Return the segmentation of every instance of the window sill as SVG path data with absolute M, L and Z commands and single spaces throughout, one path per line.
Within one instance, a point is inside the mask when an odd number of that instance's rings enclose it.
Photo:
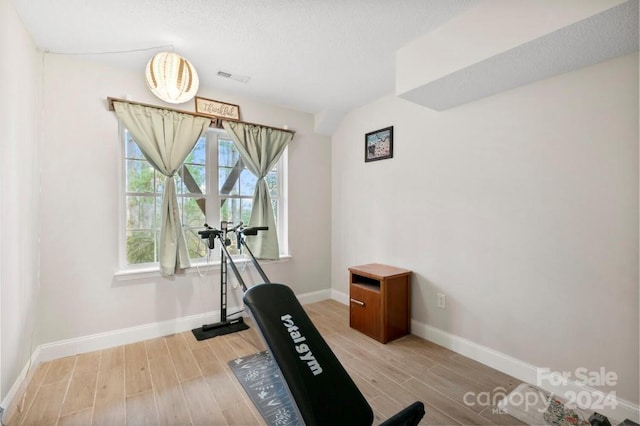
M 153 278 L 164 277 L 160 272 L 157 266 L 151 266 L 142 268 L 128 269 L 120 269 L 113 274 L 116 281 L 124 281 Z M 201 275 L 213 271 L 220 271 L 220 260 L 209 262 L 200 262 L 194 263 L 188 268 L 177 273 L 174 277 L 197 275 Z M 259 264 L 264 265 L 283 263 L 287 262 L 293 257 L 290 255 L 281 255 L 279 260 L 260 260 Z M 239 266 L 248 262 L 252 267 L 250 258 L 234 259 L 234 263 Z

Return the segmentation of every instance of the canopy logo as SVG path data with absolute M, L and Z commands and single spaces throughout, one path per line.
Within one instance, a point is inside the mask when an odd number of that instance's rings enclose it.
M 306 339 L 299 330 L 298 326 L 296 326 L 290 314 L 286 314 L 280 317 L 283 324 L 287 329 L 292 340 L 296 344 L 295 347 L 296 351 L 299 355 L 301 361 L 305 362 L 314 376 L 322 373 L 323 371 L 320 365 L 312 353 L 308 345 L 305 343 Z

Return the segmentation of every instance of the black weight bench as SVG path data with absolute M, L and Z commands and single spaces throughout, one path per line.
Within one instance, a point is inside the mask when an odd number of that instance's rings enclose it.
M 302 420 L 307 425 L 371 425 L 374 417 L 371 407 L 315 327 L 290 288 L 284 285 L 270 283 L 253 286 L 245 292 L 243 299 L 263 337 L 267 347 L 281 371 L 285 384 Z M 382 423 L 385 425 L 417 425 L 425 414 L 424 403 L 416 402 Z

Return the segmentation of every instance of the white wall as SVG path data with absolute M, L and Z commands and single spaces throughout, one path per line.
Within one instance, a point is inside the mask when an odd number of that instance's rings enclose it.
M 31 355 L 31 344 L 37 345 L 35 330 L 35 310 L 38 281 L 39 195 L 39 158 L 38 151 L 41 107 L 40 92 L 41 71 L 40 58 L 31 39 L 10 2 L 6 0 L 0 0 L 0 50 L 2 54 L 0 61 L 0 172 L 0 400 L 4 400 Z
M 385 263 L 413 270 L 412 319 L 540 367 L 573 372 L 580 366 L 595 372 L 602 366 L 620 376 L 616 390 L 619 397 L 638 404 L 638 322 L 638 54 L 633 54 L 526 86 L 443 112 L 435 112 L 390 95 L 349 113 L 332 138 L 332 277 L 334 290 L 348 293 L 348 266 L 373 262 Z M 364 133 L 394 125 L 394 159 L 364 164 Z M 444 311 L 435 306 L 437 292 L 446 293 L 448 306 Z
M 118 179 L 119 151 L 118 124 L 114 113 L 107 110 L 106 98 L 130 95 L 133 100 L 154 104 L 161 104 L 145 87 L 143 68 L 135 71 L 108 67 L 97 62 L 59 55 L 45 55 L 44 72 L 44 141 L 42 151 L 42 302 L 41 317 L 43 343 L 52 342 L 219 310 L 219 277 L 217 273 L 201 277 L 196 274 L 168 279 L 160 277 L 122 281 L 114 279 L 118 264 L 118 220 L 119 196 Z M 313 133 L 313 119 L 311 115 L 268 105 L 255 100 L 231 96 L 202 87 L 198 96 L 239 104 L 244 120 L 280 127 L 286 125 L 297 132 L 289 149 L 289 224 L 291 260 L 266 266 L 266 272 L 274 282 L 282 282 L 290 286 L 299 294 L 330 288 L 330 175 L 331 147 L 329 138 Z M 177 107 L 193 111 L 193 102 Z M 230 296 L 230 306 L 236 304 Z

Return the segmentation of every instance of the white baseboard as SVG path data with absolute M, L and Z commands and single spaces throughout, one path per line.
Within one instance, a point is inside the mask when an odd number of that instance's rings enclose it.
M 41 362 L 77 354 L 84 353 L 137 342 L 187 331 L 200 327 L 204 324 L 214 323 L 220 321 L 220 310 L 173 319 L 166 321 L 158 322 L 71 339 L 39 345 L 40 355 L 37 361 Z M 302 305 L 312 303 L 330 298 L 330 289 L 296 295 Z M 229 314 L 238 311 L 242 308 L 229 306 L 228 310 Z
M 3 400 L 0 406 L 8 408 L 30 371 L 34 370 L 39 363 L 68 356 L 105 349 L 192 330 L 206 324 L 214 323 L 220 321 L 220 310 L 199 314 L 117 330 L 43 344 L 37 347 L 32 354 L 30 363 L 27 364 Z M 331 290 L 326 289 L 319 291 L 297 295 L 298 299 L 302 305 L 312 303 L 331 298 Z M 228 312 L 237 312 L 240 307 L 228 307 Z M 4 416 L 12 414 L 7 411 Z
M 345 305 L 349 305 L 349 295 L 339 291 L 332 289 L 331 292 L 331 299 L 332 299 L 341 303 Z
M 318 302 L 324 300 L 331 299 L 331 289 L 325 289 L 319 291 L 297 295 L 296 296 L 299 301 L 302 305 Z
M 27 380 L 33 373 L 38 363 L 37 359 L 40 355 L 40 349 L 38 346 L 31 356 L 29 361 L 22 370 L 16 380 L 3 400 L 1 401 L 0 406 L 5 409 L 2 420 L 10 420 L 16 407 L 11 405 L 14 398 L 22 389 L 23 385 L 26 386 Z
M 453 351 L 500 371 L 524 382 L 532 384 L 559 396 L 573 395 L 586 396 L 582 400 L 597 402 L 605 401 L 603 406 L 593 407 L 595 411 L 617 421 L 621 421 L 627 418 L 636 422 L 640 423 L 640 407 L 628 401 L 617 398 L 613 401 L 601 391 L 583 384 L 577 381 L 562 377 L 560 373 L 550 372 L 549 376 L 550 380 L 540 380 L 540 373 L 542 369 L 505 354 L 434 327 L 412 320 L 411 325 L 411 332 L 415 335 L 445 347 Z M 611 401 L 615 403 L 615 408 L 610 407 Z M 575 400 L 577 398 L 567 398 Z
M 77 354 L 95 351 L 155 338 L 186 331 L 202 326 L 203 324 L 214 323 L 220 320 L 220 312 L 216 311 L 159 322 L 132 327 L 65 340 L 44 344 L 39 347 L 41 355 L 37 361 L 42 362 Z M 238 310 L 230 307 L 228 312 L 234 312 Z
M 578 395 L 585 392 L 589 393 L 590 397 L 585 399 L 593 401 L 601 401 L 605 397 L 602 392 L 573 380 L 564 380 L 559 373 L 550 373 L 551 380 L 539 381 L 539 368 L 535 366 L 500 352 L 447 332 L 432 326 L 412 320 L 411 325 L 411 332 L 415 335 L 440 345 L 462 355 L 484 364 L 524 382 L 533 384 L 557 395 Z M 640 424 L 640 406 L 616 397 L 615 403 L 618 404 L 614 410 L 609 407 L 602 408 L 598 407 L 596 411 L 612 419 L 620 421 L 628 418 Z M 339 291 L 331 289 L 331 298 L 346 305 L 350 304 L 348 295 Z M 555 385 L 551 383 L 562 383 L 562 385 Z

